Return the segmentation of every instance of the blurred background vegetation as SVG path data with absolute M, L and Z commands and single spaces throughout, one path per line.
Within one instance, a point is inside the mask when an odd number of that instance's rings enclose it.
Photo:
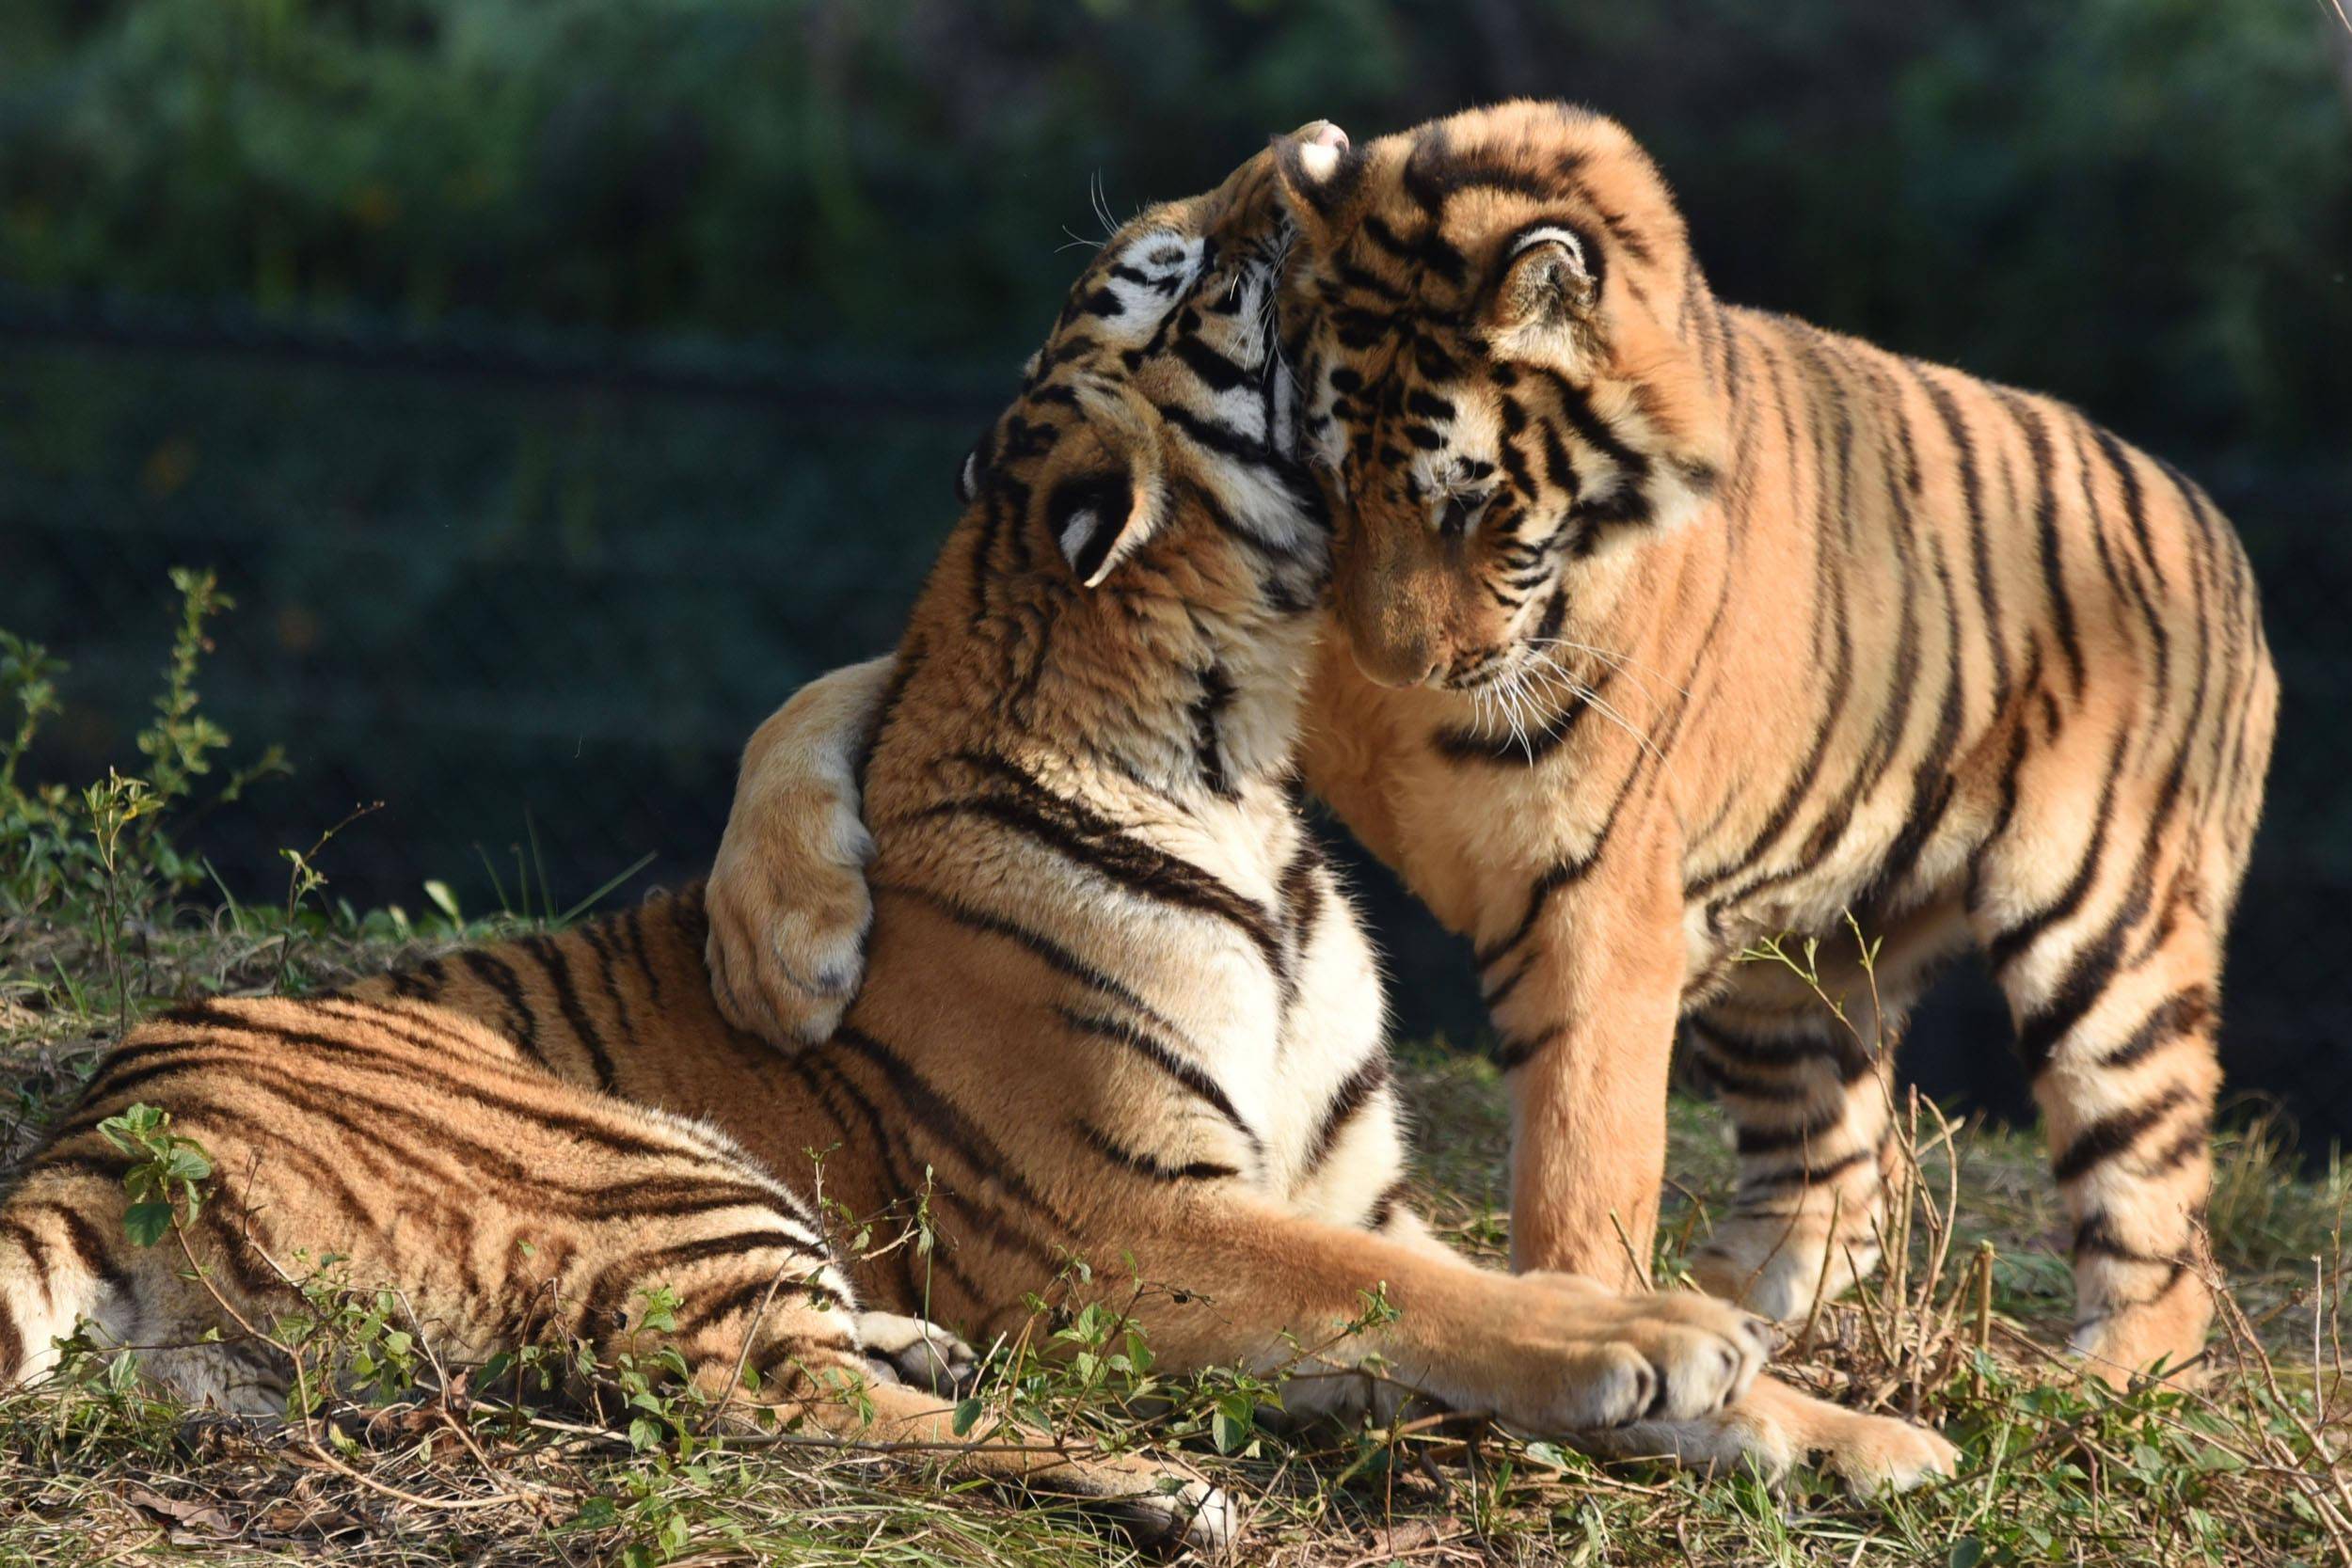
M 2255 553 L 2289 693 L 2272 807 L 2233 960 L 2232 1068 L 2327 1136 L 2352 1126 L 2352 742 L 2342 728 L 2352 674 L 2352 43 L 2326 0 L 1674 0 L 1634 8 L 1579 0 L 11 0 L 0 20 L 0 626 L 42 640 L 73 665 L 36 772 L 86 779 L 126 752 L 166 642 L 171 563 L 216 566 L 243 608 L 221 625 L 206 703 L 242 742 L 283 741 L 298 772 L 206 824 L 221 880 L 242 895 L 284 886 L 276 851 L 380 799 L 322 862 L 353 902 L 408 901 L 437 877 L 471 908 L 514 891 L 513 846 L 533 839 L 561 905 L 651 851 L 649 877 L 683 875 L 715 844 L 741 738 L 800 680 L 887 645 L 950 515 L 949 478 L 1109 213 L 1209 185 L 1273 132 L 1325 115 L 1367 136 L 1474 102 L 1520 92 L 1584 100 L 1626 120 L 1677 182 L 1718 292 L 2070 399 L 2209 483 Z M 1481 1032 L 1461 954 L 1369 876 L 1408 1029 Z M 1931 1088 L 2014 1107 L 1996 1006 L 1964 985 L 1925 1022 L 1907 1057 Z

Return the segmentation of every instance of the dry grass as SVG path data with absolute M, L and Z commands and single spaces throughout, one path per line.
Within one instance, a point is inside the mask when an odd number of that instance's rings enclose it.
M 1381 1562 L 2122 1564 L 2352 1562 L 2352 1475 L 2341 1463 L 2347 1402 L 2337 1338 L 2345 1175 L 2299 1171 L 2272 1124 L 2257 1119 L 2225 1137 L 2213 1218 L 2232 1301 L 2203 1388 L 2115 1396 L 2075 1386 L 2056 1355 L 2070 1298 L 2059 1220 L 2034 1137 L 1945 1123 L 1922 1106 L 1911 1120 L 1913 1188 L 1888 1274 L 1804 1327 L 1786 1355 L 1787 1372 L 1830 1397 L 1932 1419 L 1968 1451 L 1958 1481 L 1907 1498 L 1854 1503 L 1799 1475 L 1783 1487 L 1616 1465 L 1464 1427 L 1280 1436 L 1246 1429 L 1243 1451 L 1219 1455 L 1198 1420 L 1139 1420 L 1097 1397 L 1084 1413 L 1049 1370 L 1018 1368 L 1031 1407 L 1190 1453 L 1245 1501 L 1244 1560 L 1337 1567 Z M 942 1483 L 934 1466 L 803 1448 L 633 1443 L 624 1423 L 511 1407 L 430 1375 L 391 1410 L 331 1409 L 310 1423 L 255 1427 L 181 1410 L 116 1377 L 0 1397 L 0 1560 L 99 1564 L 164 1554 L 223 1561 L 583 1563 L 619 1560 L 955 1563 L 1118 1562 L 1133 1555 L 1069 1515 Z M 110 948 L 85 925 L 0 921 L 0 1077 L 17 1092 L 4 1133 L 14 1156 L 81 1081 L 119 1023 L 116 974 L 140 1005 L 196 992 L 310 984 L 385 964 L 417 939 L 383 919 L 285 923 L 244 911 L 134 927 Z M 1498 1253 L 1506 1123 L 1500 1083 L 1483 1061 L 1431 1046 L 1405 1053 L 1424 1204 L 1466 1250 Z M 1730 1189 L 1731 1161 L 1712 1109 L 1677 1101 L 1662 1269 L 1673 1272 Z M 1194 1412 L 1238 1396 L 1214 1384 L 1178 1401 Z

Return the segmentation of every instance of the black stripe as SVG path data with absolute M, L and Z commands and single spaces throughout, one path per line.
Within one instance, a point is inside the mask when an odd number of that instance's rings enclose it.
M 1216 1110 L 1220 1117 L 1248 1140 L 1254 1151 L 1263 1152 L 1262 1139 L 1236 1108 L 1223 1088 L 1198 1064 L 1154 1036 L 1124 1021 L 1057 1006 L 1057 1012 L 1065 1023 L 1078 1033 L 1127 1047 L 1150 1062 Z
M 2074 1233 L 2072 1250 L 2077 1256 L 2089 1256 L 2150 1266 L 2177 1265 L 2181 1260 L 2175 1257 L 2148 1254 L 2130 1247 L 2118 1237 L 2109 1215 L 2095 1210 L 2079 1223 Z
M 1984 524 L 1981 484 L 1975 445 L 1956 399 L 1923 366 L 1904 361 L 1923 388 L 1945 426 L 1955 451 L 1974 570 L 1975 584 L 1984 620 L 1984 633 L 1993 666 L 1992 704 L 1996 712 L 2005 705 L 2010 688 L 2010 673 L 2004 635 L 2006 627 L 1992 565 L 1990 543 Z
M 727 1178 L 727 1167 L 719 1157 L 682 1145 L 675 1148 L 638 1139 L 542 1108 L 510 1104 L 508 1108 L 625 1157 L 686 1161 L 701 1167 L 692 1178 L 639 1177 L 578 1185 L 557 1181 L 543 1169 L 517 1159 L 508 1149 L 467 1136 L 447 1116 L 437 1117 L 407 1102 L 380 1099 L 347 1083 L 326 1085 L 300 1077 L 229 1045 L 226 1057 L 148 1064 L 137 1082 L 171 1071 L 216 1068 L 233 1069 L 238 1085 L 271 1094 L 345 1134 L 354 1151 L 383 1147 L 383 1132 L 345 1112 L 375 1117 L 414 1135 L 418 1149 L 447 1153 L 482 1167 L 508 1196 L 535 1202 L 563 1201 L 583 1215 L 611 1219 L 640 1213 L 699 1212 L 692 1206 L 659 1211 L 651 1204 L 709 1199 L 773 1208 L 787 1201 L 767 1187 Z M 112 1089 L 105 1103 L 87 1106 L 55 1134 L 60 1139 L 85 1131 L 120 1105 L 128 1085 Z M 216 1113 L 230 1122 L 250 1121 L 250 1108 L 220 1106 Z M 193 1049 L 221 1048 L 221 1041 L 192 1040 L 167 1042 Z M 273 1147 L 288 1147 L 281 1132 L 269 1137 Z
M 1160 1030 L 1181 1039 L 1183 1031 L 1129 987 L 1089 963 L 1055 940 L 1009 918 L 973 908 L 950 896 L 905 884 L 876 881 L 872 891 L 898 895 L 920 901 L 958 924 L 1011 941 L 1057 972 L 1123 1004 Z
M 2073 877 L 2051 902 L 1994 936 L 1986 948 L 1988 958 L 1997 973 L 2022 955 L 2042 934 L 2081 909 L 2106 853 L 2106 845 L 2112 824 L 2118 783 L 2130 734 L 2120 729 L 2111 745 L 2091 839 Z
M 1875 1069 L 1880 1058 L 1851 1035 L 1841 1030 L 1792 1038 L 1761 1039 L 1736 1032 L 1724 1024 L 1710 1020 L 1693 1022 L 1694 1032 L 1709 1053 L 1734 1059 L 1752 1067 L 1799 1068 L 1820 1061 L 1832 1065 L 1841 1085 L 1851 1085 Z
M 1389 1082 L 1391 1070 L 1385 1050 L 1377 1050 L 1340 1083 L 1327 1102 L 1310 1144 L 1303 1173 L 1310 1175 L 1319 1170 L 1346 1129 Z
M 837 1029 L 834 1040 L 869 1062 L 900 1103 L 934 1138 L 957 1154 L 977 1180 L 999 1188 L 1015 1200 L 1047 1217 L 1064 1233 L 1074 1233 L 1077 1227 L 1055 1204 L 1028 1182 L 1012 1158 L 898 1053 L 855 1026 L 845 1024 Z
M 2072 598 L 2066 584 L 2057 520 L 2053 449 L 2047 428 L 2038 413 L 2021 397 L 2005 389 L 1995 389 L 1994 394 L 2023 433 L 2033 466 L 2036 485 L 2035 511 L 2041 562 L 2055 631 L 2067 670 L 2070 693 L 2079 699 L 2085 686 L 2085 662 Z
M 566 957 L 558 943 L 540 934 L 522 939 L 518 945 L 539 964 L 555 992 L 560 1012 L 589 1058 L 596 1084 L 602 1091 L 612 1092 L 616 1082 L 612 1062 L 602 1036 L 581 1004 Z M 674 920 L 684 904 L 682 899 L 673 906 Z
M 1494 1059 L 1499 1069 L 1506 1073 L 1521 1069 L 1536 1055 L 1564 1037 L 1566 1031 L 1565 1025 L 1555 1023 L 1546 1026 L 1530 1036 L 1519 1036 L 1498 1028 L 1499 1038 Z
M 1748 1157 L 1806 1148 L 1836 1132 L 1844 1125 L 1846 1107 L 1842 1101 L 1818 1109 L 1794 1127 L 1770 1128 L 1743 1122 L 1735 1129 L 1736 1153 Z
M 1136 837 L 1084 802 L 1054 793 L 1007 759 L 967 751 L 957 758 L 1012 789 L 1011 796 L 988 795 L 935 803 L 915 814 L 919 818 L 955 815 L 982 816 L 1021 832 L 1140 895 L 1226 921 L 1248 937 L 1277 978 L 1287 977 L 1287 958 L 1269 912 L 1196 864 Z
M 578 928 L 578 933 L 590 946 L 596 958 L 598 981 L 625 1042 L 634 1050 L 639 1043 L 630 1012 L 618 982 L 614 950 L 603 920 L 589 921 Z
M 2097 1057 L 2092 1065 L 2103 1069 L 2119 1069 L 2133 1065 L 2177 1038 L 2202 1033 L 2212 1025 L 2214 1012 L 2212 990 L 2203 984 L 2193 984 L 2175 992 L 2154 1006 L 2131 1034 Z
M 1198 771 L 1204 786 L 1216 798 L 1231 800 L 1238 798 L 1224 759 L 1218 725 L 1221 717 L 1230 706 L 1237 693 L 1233 683 L 1221 665 L 1213 661 L 1200 675 L 1200 693 L 1190 707 Z M 1073 800 L 1063 803 L 1081 810 Z
M 782 1058 L 822 1104 L 827 1114 L 846 1135 L 851 1132 L 847 1117 L 834 1107 L 835 1096 L 845 1099 L 865 1123 L 865 1147 L 879 1155 L 891 1192 L 914 1196 L 925 1184 L 914 1183 L 899 1163 L 901 1135 L 884 1117 L 871 1097 L 821 1052 L 811 1052 Z M 916 1302 L 927 1300 L 926 1281 L 918 1268 L 915 1247 L 888 1248 L 898 1259 L 902 1301 Z M 977 1294 L 974 1281 L 956 1259 L 953 1244 L 933 1247 L 922 1263 L 937 1268 L 975 1299 L 986 1299 Z M 933 1193 L 955 1202 L 955 1195 Z M 992 1216 L 975 1214 L 984 1225 Z
M 620 928 L 627 937 L 632 959 L 646 982 L 651 1002 L 658 1008 L 661 1004 L 660 976 L 650 959 L 644 934 L 642 919 L 645 906 L 643 902 L 628 910 L 621 920 Z
M 501 959 L 481 950 L 467 950 L 456 956 L 470 973 L 493 989 L 511 1009 L 513 1022 L 505 1032 L 510 1039 L 527 1054 L 545 1062 L 538 1046 L 536 1014 L 530 1005 L 516 972 Z
M 94 1079 L 83 1103 L 87 1107 L 98 1095 L 119 1103 L 141 1084 L 193 1064 L 156 1059 L 174 1050 L 221 1053 L 216 1065 L 232 1068 L 245 1061 L 260 1067 L 276 1065 L 255 1055 L 254 1046 L 292 1046 L 334 1058 L 360 1071 L 414 1085 L 419 1068 L 368 1043 L 251 1019 L 215 1013 L 205 1017 L 202 1026 L 211 1035 L 140 1042 L 133 1066 L 118 1074 L 108 1071 Z M 487 1070 L 516 1071 L 477 1061 L 468 1075 L 436 1075 L 432 1086 L 464 1100 L 564 1133 L 623 1156 L 709 1158 L 690 1145 L 644 1137 L 584 1114 L 597 1107 L 533 1074 L 507 1077 L 504 1085 L 474 1076 Z M 499 1090 L 524 1087 L 538 1091 L 534 1098 L 516 1098 Z M 376 1020 L 354 1021 L 356 1028 L 382 1028 Z M 553 1100 L 567 1099 L 575 1111 L 567 1115 Z M 429 1052 L 431 1045 L 418 1037 L 408 1042 Z
M 1440 727 L 1432 736 L 1432 747 L 1449 761 L 1463 763 L 1474 762 L 1501 766 L 1532 767 L 1546 761 L 1568 740 L 1590 707 L 1590 702 L 1580 693 L 1555 713 L 1546 714 L 1524 737 L 1509 735 L 1491 736 L 1468 726 Z M 1606 686 L 1609 676 L 1602 675 L 1600 686 Z
M 833 1285 L 819 1277 L 822 1264 L 797 1277 L 777 1270 L 752 1276 L 725 1292 L 706 1302 L 686 1302 L 687 1312 L 679 1321 L 679 1333 L 707 1328 L 758 1312 L 765 1304 L 770 1313 L 761 1322 L 761 1328 L 772 1334 L 776 1317 L 792 1310 L 817 1307 L 811 1297 L 821 1298 L 824 1306 L 817 1309 L 853 1313 L 856 1306 Z M 796 1337 L 795 1343 L 810 1343 L 808 1336 Z
M 2052 1159 L 2053 1177 L 2062 1185 L 2079 1179 L 2100 1164 L 2123 1154 L 2173 1110 L 2188 1101 L 2190 1092 L 2186 1085 L 2175 1084 L 2145 1104 L 2096 1119 L 2082 1130 Z
M 445 980 L 445 971 L 438 959 L 427 959 L 412 968 L 391 971 L 387 978 L 395 995 L 430 1002 L 437 998 Z
M 1364 1223 L 1366 1227 L 1373 1230 L 1384 1230 L 1395 1218 L 1407 1189 L 1407 1180 L 1400 1178 L 1382 1190 L 1368 1212 Z
M 778 1228 L 766 1227 L 661 1244 L 606 1262 L 580 1292 L 583 1307 L 593 1320 L 618 1309 L 628 1296 L 653 1287 L 673 1285 L 675 1273 L 704 1261 L 736 1255 L 750 1263 L 750 1255 L 779 1251 L 815 1261 L 811 1273 L 832 1261 L 825 1249 Z M 720 1297 L 707 1309 L 697 1309 L 692 1300 L 682 1300 L 678 1327 L 680 1335 L 725 1319 L 724 1306 L 732 1297 Z M 818 1290 L 847 1310 L 850 1304 L 838 1291 L 811 1277 L 785 1289 Z M 762 1269 L 756 1284 L 762 1293 L 780 1269 Z
M 1956 589 L 1939 541 L 1931 533 L 1929 544 L 1944 607 L 1946 677 L 1936 722 L 1926 750 L 1913 770 L 1909 803 L 1900 831 L 1872 878 L 1860 905 L 1875 905 L 1899 893 L 1938 828 L 1956 790 L 1951 767 L 1964 713 L 1965 662 L 1960 648 L 1961 635 Z
M 1773 1103 L 1796 1103 L 1811 1099 L 1815 1092 L 1814 1084 L 1802 1079 L 1779 1079 L 1755 1074 L 1714 1056 L 1711 1043 L 1694 1031 L 1692 1037 L 1699 1051 L 1697 1065 L 1705 1078 L 1722 1094 Z
M 1150 1151 L 1131 1149 L 1118 1143 L 1092 1123 L 1080 1117 L 1074 1122 L 1082 1141 L 1119 1166 L 1133 1173 L 1162 1181 L 1205 1180 L 1235 1178 L 1242 1174 L 1234 1167 L 1212 1161 L 1192 1161 L 1180 1165 L 1170 1165 Z
M 1222 393 L 1242 386 L 1248 373 L 1245 367 L 1222 355 L 1196 337 L 1180 332 L 1171 337 L 1169 346 L 1174 355 L 1214 392 Z
M 1801 1165 L 1767 1172 L 1741 1175 L 1737 1189 L 1743 1199 L 1751 1195 L 1817 1184 L 1841 1175 L 1876 1158 L 1876 1150 L 1867 1148 L 1855 1149 L 1824 1164 L 1817 1166 Z M 1734 1212 L 1746 1212 L 1737 1206 Z

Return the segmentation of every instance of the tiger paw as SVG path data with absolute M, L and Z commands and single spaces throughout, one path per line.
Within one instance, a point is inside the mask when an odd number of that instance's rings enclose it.
M 874 919 L 864 866 L 871 847 L 863 824 L 850 815 L 851 831 L 822 858 L 790 855 L 790 873 L 773 862 L 749 866 L 723 843 L 705 896 L 710 914 L 710 997 L 733 1026 L 788 1052 L 832 1039 L 866 975 L 866 930 Z
M 1495 1411 L 1507 1424 L 1553 1435 L 1607 1430 L 1653 1419 L 1688 1420 L 1722 1409 L 1742 1397 L 1760 1370 L 1772 1347 L 1770 1327 L 1736 1307 L 1693 1293 L 1622 1296 L 1572 1275 L 1519 1275 L 1514 1284 L 1523 1294 L 1511 1315 L 1514 1360 L 1522 1368 Z
M 855 1324 L 862 1354 L 877 1374 L 944 1398 L 956 1398 L 971 1387 L 977 1378 L 977 1357 L 971 1346 L 951 1332 L 927 1320 L 881 1311 L 859 1312 Z
M 1958 1449 L 1932 1430 L 1899 1418 L 1849 1411 L 1770 1377 L 1758 1378 L 1744 1398 L 1729 1408 L 1688 1421 L 1649 1420 L 1581 1440 L 1584 1446 L 1607 1457 L 1661 1459 L 1710 1474 L 1749 1471 L 1776 1481 L 1800 1464 L 1811 1463 L 1859 1497 L 1905 1491 L 1956 1473 Z
M 710 930 L 706 951 L 715 1002 L 727 1022 L 785 1050 L 824 1041 L 836 1030 L 865 974 L 865 940 L 873 913 L 865 870 L 874 854 L 874 842 L 860 816 L 859 758 L 872 736 L 894 660 L 883 657 L 832 672 L 810 683 L 762 724 L 747 746 L 735 799 L 705 893 Z

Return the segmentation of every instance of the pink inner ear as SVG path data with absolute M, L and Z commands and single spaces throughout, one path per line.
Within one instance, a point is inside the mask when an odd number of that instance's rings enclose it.
M 1326 119 L 1315 121 L 1300 138 L 1306 145 L 1329 148 L 1341 151 L 1346 150 L 1351 145 L 1347 133 L 1334 122 Z

